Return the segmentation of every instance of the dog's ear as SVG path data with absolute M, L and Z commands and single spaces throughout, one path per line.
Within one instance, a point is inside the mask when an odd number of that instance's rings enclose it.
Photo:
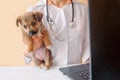
M 21 23 L 21 16 L 18 16 L 16 20 L 16 24 L 19 28 L 19 24 Z
M 43 13 L 39 12 L 33 12 L 33 14 L 32 14 L 35 19 L 40 22 L 43 16 Z

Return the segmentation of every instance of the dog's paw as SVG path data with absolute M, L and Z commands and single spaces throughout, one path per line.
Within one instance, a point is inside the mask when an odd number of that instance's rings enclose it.
M 42 69 L 47 70 L 48 68 L 44 66 L 43 65 Z
M 53 47 L 50 45 L 46 47 L 48 48 L 46 49 L 51 49 Z
M 46 70 L 49 69 L 44 65 L 46 64 L 42 64 L 41 63 L 40 68 Z
M 29 64 L 32 60 L 32 58 L 30 57 L 24 56 L 25 64 Z

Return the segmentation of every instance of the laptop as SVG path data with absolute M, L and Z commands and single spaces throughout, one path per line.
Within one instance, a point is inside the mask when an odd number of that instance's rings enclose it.
M 71 66 L 58 69 L 63 73 L 63 74 L 67 76 L 72 80 L 90 80 L 90 71 L 89 73 L 90 68 L 88 67 L 90 67 L 89 63 L 80 65 Z
M 120 47 L 120 0 L 89 0 L 90 15 L 90 19 L 91 37 L 91 53 L 92 65 L 91 69 L 92 71 L 91 76 L 92 74 L 92 80 L 120 80 Z
M 90 20 L 91 44 L 91 64 L 87 64 L 75 66 L 62 68 L 59 69 L 61 72 L 67 76 L 72 80 L 107 80 L 120 80 L 120 45 L 120 1 L 118 0 L 89 0 L 89 10 Z M 86 71 L 88 71 L 84 74 L 90 75 L 89 78 L 83 78 L 80 73 Z M 91 66 L 89 69 L 89 65 Z

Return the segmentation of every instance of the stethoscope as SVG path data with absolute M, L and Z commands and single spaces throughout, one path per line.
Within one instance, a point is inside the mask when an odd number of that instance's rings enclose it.
M 51 27 L 55 26 L 55 23 L 54 22 L 49 15 L 48 2 L 48 0 L 46 2 L 46 19 L 50 27 L 50 29 L 52 33 L 52 38 L 62 41 L 65 39 L 60 39 L 57 35 L 56 33 L 55 35 L 55 32 L 53 28 Z M 75 27 L 74 16 L 74 5 L 72 0 L 71 0 L 72 12 L 72 18 L 70 22 L 68 22 L 68 26 L 71 28 L 74 28 Z

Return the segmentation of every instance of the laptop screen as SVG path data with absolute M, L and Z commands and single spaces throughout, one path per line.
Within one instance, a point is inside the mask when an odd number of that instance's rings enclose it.
M 120 40 L 118 36 L 119 36 L 120 32 L 120 1 L 118 0 L 89 0 L 90 14 L 90 19 L 91 37 L 91 50 L 92 68 L 92 76 L 93 80 L 120 80 L 120 75 L 119 56 L 120 50 L 119 46 L 120 44 Z

